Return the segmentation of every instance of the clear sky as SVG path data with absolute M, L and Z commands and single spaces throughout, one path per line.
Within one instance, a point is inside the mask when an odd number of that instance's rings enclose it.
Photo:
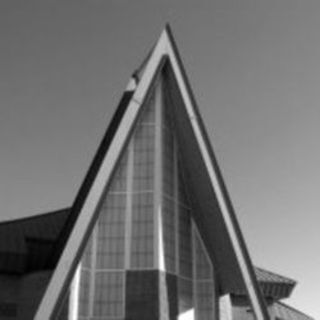
M 298 285 L 288 303 L 320 320 L 320 231 L 320 39 L 320 1 L 282 0 L 258 1 L 254 0 L 168 1 L 139 0 L 135 1 L 109 0 L 38 0 L 0 0 L 0 219 L 27 216 L 67 206 L 71 204 L 130 75 L 156 40 L 166 21 L 171 25 L 208 131 L 212 141 L 238 216 L 252 258 L 255 264 L 298 280 Z

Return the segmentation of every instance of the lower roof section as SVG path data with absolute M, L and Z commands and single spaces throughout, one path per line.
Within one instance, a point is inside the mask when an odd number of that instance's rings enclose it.
M 279 320 L 314 320 L 314 319 L 298 310 L 281 302 L 276 302 L 273 307 L 273 315 L 274 319 Z
M 296 281 L 263 269 L 255 267 L 256 276 L 264 296 L 276 300 L 285 298 L 289 297 L 292 291 L 296 284 Z
M 69 208 L 67 208 L 40 215 L 0 223 L 0 273 L 19 274 L 23 274 L 39 270 L 45 269 L 48 260 L 52 252 L 53 246 L 59 237 L 62 229 L 69 214 Z
M 0 273 L 13 274 L 23 274 L 39 270 L 52 269 L 55 267 L 47 263 L 53 251 L 54 245 L 58 240 L 70 213 L 70 207 L 40 215 L 0 223 Z M 261 289 L 264 296 L 273 298 L 275 300 L 288 297 L 291 293 L 296 283 L 294 280 L 260 268 L 255 268 L 255 273 Z M 242 290 L 233 290 L 232 293 L 240 295 L 247 294 Z
M 286 298 L 290 296 L 296 284 L 296 281 L 278 274 L 265 270 L 261 268 L 256 267 L 254 268 L 256 277 L 259 284 L 260 289 L 264 297 L 269 300 L 274 301 Z M 241 289 L 239 290 L 233 290 L 231 293 L 236 296 L 240 296 L 242 297 L 246 295 L 246 292 Z

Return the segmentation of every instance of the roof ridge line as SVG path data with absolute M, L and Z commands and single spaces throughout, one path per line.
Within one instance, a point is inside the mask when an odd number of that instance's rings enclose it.
M 39 219 L 45 216 L 55 214 L 61 213 L 61 212 L 70 210 L 72 208 L 70 207 L 64 207 L 66 208 L 57 209 L 50 211 L 42 213 L 36 214 L 32 214 L 34 215 L 18 218 L 13 218 L 12 220 L 8 220 L 0 221 L 0 225 L 22 222 L 30 220 L 39 218 Z

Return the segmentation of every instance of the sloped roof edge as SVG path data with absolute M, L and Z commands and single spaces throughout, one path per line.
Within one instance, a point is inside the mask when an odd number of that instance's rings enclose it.
M 196 102 L 175 41 L 171 29 L 169 25 L 166 25 L 165 34 L 168 38 L 167 43 L 167 53 L 169 57 L 178 83 L 180 87 L 181 92 L 194 132 L 199 144 L 204 161 L 207 167 L 207 172 L 210 177 L 213 189 L 215 193 L 219 206 L 220 211 L 222 216 L 237 259 L 238 264 L 242 274 L 251 303 L 257 319 L 270 319 L 257 282 L 255 277 L 253 268 L 236 216 L 216 158 L 212 147 Z
M 294 280 L 285 276 L 279 274 L 262 268 L 260 267 L 255 267 L 256 274 L 258 281 L 269 282 L 275 282 L 284 283 L 292 285 L 296 285 L 297 281 Z
M 313 320 L 315 319 L 306 314 L 282 302 L 276 302 L 274 306 L 274 316 L 276 319 L 293 320 Z
M 70 211 L 71 207 L 66 207 L 59 209 L 51 210 L 47 212 L 33 214 L 29 216 L 21 217 L 20 218 L 18 217 L 11 219 L 7 219 L 0 221 L 0 227 L 9 224 L 20 224 L 26 222 L 32 221 L 33 222 L 38 219 L 45 219 L 50 216 L 64 212 Z
M 57 311 L 57 307 L 62 300 L 62 294 L 69 286 L 74 272 L 80 258 L 80 254 L 83 249 L 95 221 L 94 217 L 102 195 L 108 181 L 112 174 L 115 165 L 126 142 L 128 134 L 138 114 L 139 108 L 143 101 L 148 89 L 147 85 L 153 81 L 156 73 L 160 66 L 158 60 L 163 59 L 158 48 L 157 56 L 151 64 L 149 60 L 146 67 L 150 69 L 144 72 L 137 88 L 134 91 L 131 84 L 137 81 L 130 79 L 128 87 L 130 90 L 125 91 L 123 96 L 113 118 L 101 143 L 73 204 L 71 208 L 71 212 L 65 227 L 61 233 L 56 249 L 50 264 L 58 263 L 56 268 L 35 316 L 38 320 L 55 318 L 54 316 Z M 104 179 L 99 178 L 100 172 L 104 172 Z M 163 41 L 157 46 L 163 47 Z M 155 47 L 153 54 L 157 51 Z M 71 243 L 68 247 L 67 242 Z M 120 121 L 122 125 L 120 128 Z
M 296 284 L 296 281 L 270 271 L 256 267 L 255 270 L 256 275 L 260 288 L 262 292 L 265 297 L 269 297 L 273 299 L 278 300 L 286 298 L 290 296 Z

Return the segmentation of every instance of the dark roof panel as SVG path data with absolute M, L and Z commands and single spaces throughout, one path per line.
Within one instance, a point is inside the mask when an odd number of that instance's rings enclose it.
M 23 273 L 27 271 L 37 270 L 44 268 L 43 262 L 50 256 L 53 244 L 57 239 L 59 234 L 63 227 L 69 212 L 69 208 L 44 214 L 16 220 L 8 221 L 0 223 L 0 272 L 13 273 Z M 30 266 L 30 257 L 33 256 L 34 263 Z M 34 255 L 38 255 L 37 259 L 35 259 Z M 33 249 L 40 247 L 43 249 Z
M 269 271 L 265 270 L 261 268 L 255 267 L 254 269 L 257 280 L 262 293 L 265 298 L 269 298 L 273 300 L 278 300 L 286 298 L 291 295 L 292 291 L 297 282 L 291 279 Z M 245 291 L 239 290 L 231 292 L 235 295 L 246 295 Z
M 255 268 L 256 276 L 260 286 L 260 288 L 264 296 L 272 299 L 277 300 L 289 297 L 293 289 L 296 284 L 296 281 L 272 272 L 259 268 Z
M 256 267 L 255 270 L 258 281 L 263 282 L 280 283 L 294 285 L 296 284 L 296 281 L 291 279 L 272 272 L 270 271 L 265 270 L 261 268 Z

